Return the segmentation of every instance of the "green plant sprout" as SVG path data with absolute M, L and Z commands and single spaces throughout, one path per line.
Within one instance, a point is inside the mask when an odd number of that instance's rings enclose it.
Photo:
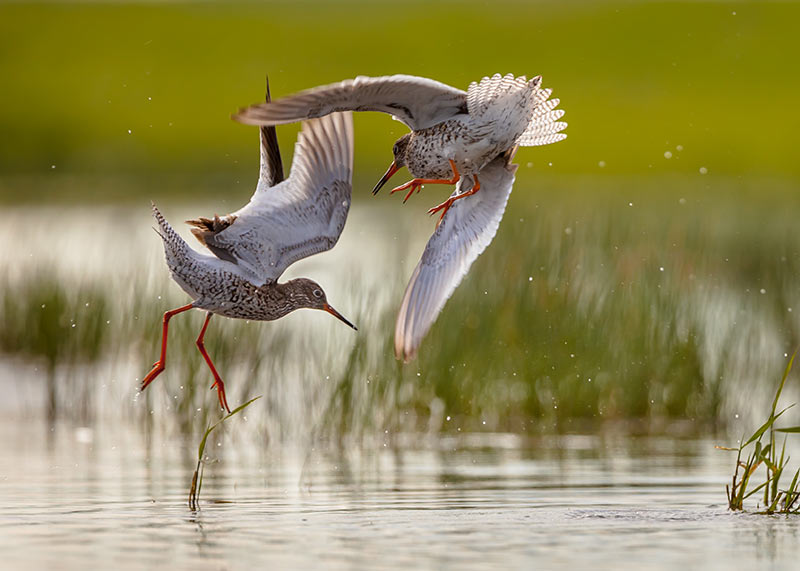
M 737 455 L 734 474 L 730 485 L 725 485 L 729 509 L 735 511 L 744 511 L 744 501 L 763 489 L 763 509 L 755 513 L 764 514 L 800 514 L 798 483 L 800 468 L 796 471 L 787 489 L 780 489 L 779 484 L 790 458 L 786 454 L 786 437 L 785 435 L 779 453 L 776 444 L 776 433 L 800 433 L 800 426 L 776 428 L 774 422 L 794 404 L 790 405 L 776 412 L 779 399 L 796 355 L 795 351 L 788 363 L 773 400 L 769 417 L 746 441 L 743 437 L 738 448 L 718 447 L 718 449 L 736 451 Z M 751 486 L 751 479 L 761 465 L 765 467 L 764 481 L 755 487 Z M 754 449 L 747 456 L 746 460 L 742 462 L 742 452 L 752 444 Z M 761 438 L 768 434 L 768 443 L 764 445 Z
M 199 508 L 199 497 L 202 485 L 205 463 L 203 457 L 207 440 L 212 431 L 214 430 L 226 420 L 238 413 L 262 397 L 260 395 L 231 410 L 232 411 L 207 428 L 201 441 L 198 448 L 198 458 L 196 468 L 193 475 L 189 493 L 189 506 L 192 511 L 197 511 Z

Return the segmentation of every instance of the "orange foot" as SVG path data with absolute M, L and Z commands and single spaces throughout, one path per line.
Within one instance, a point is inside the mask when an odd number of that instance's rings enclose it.
M 480 183 L 476 175 L 473 175 L 474 184 L 472 188 L 468 191 L 449 198 L 442 203 L 430 209 L 428 213 L 432 215 L 441 210 L 442 212 L 437 223 L 437 229 L 445 215 L 454 202 L 458 200 L 474 194 L 480 190 Z
M 416 190 L 418 193 L 423 184 L 448 184 L 452 185 L 457 183 L 460 179 L 460 175 L 456 166 L 453 160 L 449 160 L 453 173 L 453 177 L 450 179 L 428 179 L 416 178 L 404 184 L 393 189 L 390 194 L 408 189 L 409 190 L 403 201 L 404 204 Z
M 210 388 L 212 389 L 216 388 L 218 392 L 218 397 L 220 406 L 229 413 L 231 412 L 227 402 L 224 385 L 223 381 L 219 378 L 217 378 Z

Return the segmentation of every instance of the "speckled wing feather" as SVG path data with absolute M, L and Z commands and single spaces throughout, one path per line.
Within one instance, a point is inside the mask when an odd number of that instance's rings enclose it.
M 310 89 L 267 103 L 256 104 L 242 109 L 233 118 L 243 123 L 257 125 L 279 125 L 322 116 L 338 111 L 376 111 L 388 113 L 415 130 L 426 128 L 465 112 L 467 95 L 464 91 L 430 79 L 407 75 L 395 75 L 378 77 L 360 77 L 325 86 Z
M 337 113 L 326 117 L 305 122 L 296 144 L 292 167 L 289 178 L 266 191 L 257 190 L 247 205 L 230 215 L 236 219 L 230 226 L 207 240 L 212 241 L 214 247 L 224 249 L 236 259 L 236 263 L 259 278 L 255 284 L 275 282 L 288 266 L 300 259 L 329 249 L 335 245 L 343 229 L 350 206 L 352 183 L 353 149 L 352 115 L 348 113 Z
M 512 112 L 517 105 L 523 106 L 528 104 L 531 96 L 535 93 L 541 83 L 541 75 L 529 80 L 524 76 L 516 77 L 512 74 L 504 75 L 496 74 L 491 77 L 485 77 L 479 82 L 470 83 L 467 93 L 467 103 L 468 111 L 471 116 L 479 117 L 485 113 Z
M 419 346 L 448 299 L 466 274 L 470 266 L 491 242 L 498 228 L 511 192 L 517 166 L 509 163 L 513 154 L 513 149 L 490 162 L 478 175 L 482 188 L 475 194 L 454 203 L 430 239 L 406 289 L 396 323 L 395 336 L 395 355 L 407 362 L 415 357 Z M 462 178 L 453 194 L 469 190 L 472 184 L 471 178 Z
M 518 146 L 539 146 L 557 142 L 566 138 L 566 134 L 561 132 L 567 127 L 567 123 L 558 121 L 566 113 L 560 109 L 555 109 L 561 101 L 557 98 L 549 99 L 552 89 L 540 89 L 536 96 L 536 107 L 528 125 L 523 133 L 517 141 Z

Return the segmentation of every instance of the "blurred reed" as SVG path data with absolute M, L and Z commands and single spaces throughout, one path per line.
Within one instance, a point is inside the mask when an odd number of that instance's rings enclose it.
M 671 191 L 633 194 L 595 187 L 551 187 L 544 194 L 517 187 L 498 236 L 455 293 L 424 342 L 418 361 L 403 366 L 393 358 L 394 318 L 406 281 L 434 224 L 420 214 L 433 190 L 413 198 L 425 204 L 380 208 L 357 201 L 340 244 L 329 253 L 299 264 L 291 275 L 304 275 L 322 282 L 333 305 L 360 327 L 356 334 L 321 312 L 299 312 L 280 322 L 260 323 L 214 318 L 206 344 L 225 380 L 232 406 L 263 394 L 247 411 L 259 437 L 272 442 L 313 441 L 390 443 L 396 435 L 467 431 L 578 431 L 600 423 L 635 420 L 656 431 L 665 422 L 681 420 L 696 428 L 725 425 L 738 413 L 744 418 L 764 402 L 756 389 L 785 366 L 785 356 L 800 338 L 800 233 L 789 209 L 761 197 L 734 203 L 713 196 L 691 197 L 695 188 L 684 180 L 679 196 Z M 135 396 L 138 381 L 158 355 L 161 313 L 187 301 L 168 277 L 157 237 L 150 232 L 147 206 L 138 209 L 98 208 L 87 210 L 15 208 L 0 236 L 7 245 L 0 298 L 0 352 L 26 382 L 46 386 L 38 409 L 90 423 L 128 418 L 157 431 L 195 435 L 220 417 L 209 371 L 193 344 L 203 319 L 199 311 L 177 317 L 171 322 L 167 370 L 143 395 Z M 164 212 L 175 224 L 191 215 L 214 212 L 215 207 L 165 205 Z M 34 408 L 17 382 L 8 381 L 14 406 Z
M 321 312 L 299 312 L 280 322 L 260 323 L 214 318 L 206 343 L 225 380 L 232 406 L 263 394 L 249 412 L 264 440 L 390 441 L 399 433 L 423 434 L 444 431 L 573 431 L 601 422 L 635 419 L 655 428 L 665 421 L 686 420 L 698 427 L 723 424 L 763 403 L 753 389 L 785 365 L 784 356 L 800 339 L 795 308 L 800 308 L 800 234 L 790 212 L 774 202 L 754 199 L 746 203 L 679 197 L 668 191 L 650 194 L 641 204 L 607 189 L 552 189 L 542 195 L 517 188 L 496 240 L 474 266 L 425 340 L 418 361 L 402 366 L 393 356 L 394 317 L 406 281 L 433 226 L 418 210 L 355 205 L 340 244 L 328 254 L 300 263 L 291 275 L 306 275 L 322 282 L 333 305 L 360 326 L 357 335 Z M 43 410 L 87 422 L 127 417 L 158 431 L 196 434 L 219 417 L 209 373 L 194 344 L 203 317 L 196 311 L 171 321 L 167 370 L 148 391 L 136 397 L 136 384 L 158 355 L 161 313 L 187 300 L 168 277 L 157 237 L 149 231 L 148 209 L 98 208 L 87 212 L 19 207 L 10 213 L 2 237 L 7 245 L 0 303 L 3 324 L 0 350 L 16 368 L 37 367 L 29 382 L 45 384 Z M 174 222 L 215 208 L 167 206 L 165 210 Z

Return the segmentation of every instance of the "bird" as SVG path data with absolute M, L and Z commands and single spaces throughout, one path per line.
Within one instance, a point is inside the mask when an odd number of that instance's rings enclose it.
M 405 290 L 395 325 L 395 356 L 407 363 L 415 358 L 421 343 L 447 301 L 468 271 L 472 264 L 491 242 L 497 231 L 511 193 L 518 165 L 511 163 L 518 147 L 514 146 L 493 159 L 478 173 L 483 190 L 468 201 L 459 201 L 453 205 L 448 216 L 441 221 L 430 238 Z M 460 196 L 474 189 L 474 179 L 462 178 L 458 183 L 451 198 Z
M 565 138 L 566 123 L 559 121 L 565 112 L 558 107 L 559 99 L 549 99 L 553 90 L 541 88 L 542 78 L 496 74 L 470 84 L 466 92 L 432 79 L 408 75 L 372 77 L 361 76 L 325 86 L 313 88 L 279 99 L 242 108 L 232 117 L 242 123 L 256 125 L 278 125 L 321 116 L 338 111 L 377 111 L 389 113 L 412 130 L 393 143 L 393 162 L 372 191 L 375 195 L 399 169 L 406 166 L 414 179 L 393 189 L 392 193 L 406 190 L 405 202 L 425 184 L 456 184 L 463 178 L 472 178 L 470 191 L 456 194 L 427 212 L 431 214 L 441 211 L 439 222 L 455 202 L 478 192 L 481 187 L 480 172 L 490 161 L 515 146 L 538 146 L 557 142 Z
M 311 279 L 299 278 L 282 283 L 277 282 L 288 266 L 301 259 L 330 249 L 336 244 L 345 224 L 351 202 L 353 157 L 352 113 L 337 113 L 304 122 L 297 140 L 290 174 L 285 180 L 274 126 L 260 128 L 261 158 L 259 179 L 254 193 L 248 204 L 227 216 L 189 220 L 194 235 L 213 255 L 203 254 L 190 247 L 171 226 L 154 204 L 152 209 L 164 247 L 166 261 L 172 278 L 192 298 L 192 302 L 164 313 L 161 355 L 141 383 L 142 391 L 165 369 L 168 323 L 173 316 L 191 309 L 206 310 L 206 317 L 196 343 L 214 378 L 213 388 L 217 389 L 220 406 L 230 413 L 223 381 L 204 347 L 204 337 L 211 317 L 215 314 L 232 318 L 269 321 L 278 319 L 299 308 L 308 308 L 326 311 L 357 331 L 355 326 L 330 305 L 322 287 Z

